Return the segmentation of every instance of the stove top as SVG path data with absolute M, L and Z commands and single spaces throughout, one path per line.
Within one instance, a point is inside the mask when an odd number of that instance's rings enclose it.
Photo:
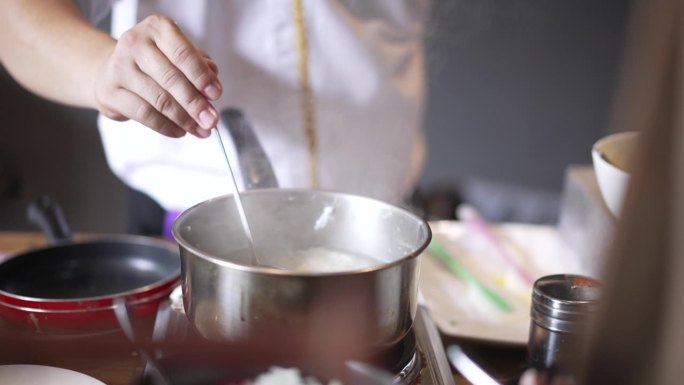
M 375 381 L 376 384 L 391 385 L 450 385 L 455 384 L 439 333 L 426 308 L 419 306 L 412 330 L 403 340 L 392 346 L 379 350 L 371 356 L 363 360 L 364 366 L 381 370 L 386 374 L 391 374 L 392 381 Z M 154 327 L 153 336 L 154 341 L 189 341 L 201 339 L 190 324 L 184 313 L 179 290 L 170 296 L 172 301 L 160 307 Z M 148 379 L 142 384 L 153 384 L 157 383 Z M 164 352 L 157 352 L 157 359 L 162 358 Z M 145 370 L 147 375 L 155 370 Z
M 420 371 L 420 381 L 416 384 L 427 385 L 455 385 L 454 379 L 439 332 L 427 309 L 420 305 L 414 323 L 414 331 L 416 336 L 417 350 L 423 359 L 423 364 Z

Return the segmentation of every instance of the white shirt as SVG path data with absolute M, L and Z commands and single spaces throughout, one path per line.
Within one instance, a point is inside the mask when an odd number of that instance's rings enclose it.
M 303 0 L 309 52 L 309 69 L 314 98 L 320 189 L 361 194 L 397 204 L 406 197 L 416 183 L 424 159 L 424 141 L 421 127 L 424 99 L 423 27 L 429 7 L 428 0 Z M 240 108 L 251 122 L 273 166 L 281 187 L 309 187 L 309 158 L 299 92 L 296 28 L 291 0 L 123 0 L 114 3 L 112 13 L 112 33 L 115 38 L 150 14 L 171 16 L 196 45 L 208 52 L 218 65 L 224 94 L 214 105 L 219 111 L 228 106 Z M 166 138 L 134 121 L 118 122 L 100 116 L 99 124 L 108 162 L 115 174 L 130 186 L 148 194 L 168 210 L 181 210 L 204 200 L 231 192 L 225 161 L 214 137 L 202 140 L 188 135 L 181 139 Z

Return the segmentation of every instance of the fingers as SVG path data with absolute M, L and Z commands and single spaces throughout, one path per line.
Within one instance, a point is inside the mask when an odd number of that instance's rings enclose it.
M 181 129 L 201 138 L 205 138 L 211 135 L 210 129 L 206 129 L 199 126 L 196 122 L 178 102 L 176 98 L 170 93 L 161 87 L 152 79 L 148 77 L 142 72 L 138 70 L 136 72 L 139 80 L 132 82 L 130 89 L 133 93 L 138 95 L 150 105 Z M 208 108 L 213 109 L 209 104 Z
M 153 129 L 163 135 L 176 138 L 182 137 L 186 134 L 186 130 L 182 129 L 151 105 L 139 96 L 132 92 L 124 89 L 119 89 L 111 95 L 112 100 L 118 107 L 119 113 L 137 121 Z
M 181 136 L 179 130 L 201 137 L 207 137 L 218 122 L 218 113 L 210 102 L 219 98 L 222 92 L 222 87 L 218 79 L 218 67 L 209 55 L 193 46 L 172 21 L 166 17 L 150 16 L 121 36 L 114 50 L 105 62 L 95 83 L 95 99 L 99 110 L 107 116 L 119 120 L 134 119 L 165 135 L 176 137 Z
M 216 77 L 218 74 L 218 67 L 216 63 L 210 58 L 206 58 L 205 61 L 208 66 L 214 74 Z
M 205 62 L 214 73 L 215 76 L 219 75 L 218 74 L 218 67 L 217 65 L 211 57 L 204 51 L 200 49 L 199 51 L 203 58 L 204 58 Z
M 180 107 L 186 114 L 182 114 L 190 117 L 205 130 L 209 130 L 217 124 L 218 114 L 214 108 L 209 102 L 194 86 L 185 75 L 158 50 L 149 48 L 143 60 L 136 61 L 140 70 L 143 74 L 148 76 L 157 86 L 152 86 L 151 82 L 147 82 L 147 86 L 142 87 L 151 94 L 142 95 L 146 100 L 177 123 L 182 126 L 185 121 L 185 116 L 177 116 L 181 113 L 174 107 Z M 168 115 L 166 111 L 177 114 L 176 116 Z M 131 87 L 136 87 L 136 83 L 132 83 Z M 208 66 L 205 71 L 211 72 Z M 165 112 L 164 107 L 168 107 Z
M 165 18 L 161 18 L 155 31 L 154 41 L 159 49 L 169 60 L 174 66 L 184 74 L 186 79 L 193 85 L 196 90 L 200 90 L 207 99 L 215 100 L 220 97 L 222 91 L 220 83 L 216 77 L 216 73 L 211 70 L 205 59 L 209 56 L 206 53 L 194 47 L 188 39 L 178 28 L 175 23 L 171 22 Z M 151 19 L 150 22 L 156 22 L 156 19 Z
M 206 129 L 210 129 L 215 126 L 218 120 L 218 114 L 208 101 L 217 99 L 220 95 L 222 90 L 215 71 L 210 68 L 205 58 L 209 56 L 195 48 L 191 43 L 180 31 L 174 22 L 164 17 L 152 16 L 142 21 L 142 27 L 148 27 L 152 39 L 143 41 L 142 45 L 133 49 L 143 50 L 145 54 L 136 55 L 136 62 L 142 71 L 149 75 L 163 88 L 171 94 L 174 98 L 200 126 Z

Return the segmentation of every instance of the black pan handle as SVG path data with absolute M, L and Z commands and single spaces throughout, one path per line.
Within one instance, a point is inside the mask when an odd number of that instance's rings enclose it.
M 221 111 L 220 117 L 232 139 L 237 153 L 238 161 L 242 175 L 245 189 L 278 188 L 278 182 L 269 159 L 262 147 L 260 142 L 250 123 L 239 109 L 233 108 L 228 108 Z
M 27 215 L 30 222 L 37 225 L 45 234 L 48 238 L 49 244 L 53 245 L 71 242 L 72 233 L 68 225 L 62 210 L 58 203 L 48 196 L 42 196 L 28 205 Z

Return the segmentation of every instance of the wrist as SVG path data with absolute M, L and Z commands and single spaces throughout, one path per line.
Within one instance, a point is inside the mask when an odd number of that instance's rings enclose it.
M 103 103 L 101 103 L 101 98 L 104 97 L 102 90 L 102 84 L 107 74 L 109 61 L 116 47 L 116 41 L 112 38 L 108 36 L 108 40 L 101 43 L 97 49 L 93 51 L 91 66 L 92 69 L 84 82 L 86 86 L 84 90 L 84 98 L 86 106 L 97 110 L 102 113 L 106 113 L 103 110 Z

